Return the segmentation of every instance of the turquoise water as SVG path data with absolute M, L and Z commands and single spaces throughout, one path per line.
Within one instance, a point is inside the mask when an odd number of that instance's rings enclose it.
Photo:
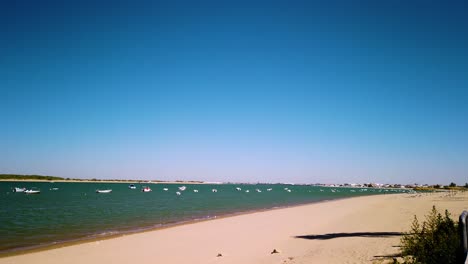
M 141 192 L 142 184 L 136 184 L 137 190 L 129 189 L 127 183 L 60 183 L 38 182 L 0 182 L 0 252 L 38 247 L 66 241 L 90 238 L 163 226 L 186 221 L 209 218 L 232 213 L 286 206 L 355 196 L 388 193 L 390 191 L 359 188 L 335 188 L 293 185 L 243 185 L 239 184 L 205 185 L 186 185 L 185 192 L 177 189 L 183 184 L 147 184 L 154 191 L 146 193 Z M 41 190 L 41 194 L 31 195 L 11 192 L 14 187 L 36 187 Z M 95 189 L 113 189 L 111 194 L 96 194 Z M 235 187 L 240 187 L 243 191 L 238 191 Z M 214 187 L 219 192 L 211 192 Z M 176 195 L 177 190 L 182 195 Z M 169 188 L 168 192 L 162 189 Z M 262 191 L 257 193 L 256 188 Z M 52 188 L 58 188 L 55 192 Z M 288 188 L 291 192 L 283 189 Z

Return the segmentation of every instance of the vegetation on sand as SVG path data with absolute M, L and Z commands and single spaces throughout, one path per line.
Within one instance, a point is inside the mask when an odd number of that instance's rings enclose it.
M 422 225 L 415 216 L 412 224 L 411 231 L 407 233 L 401 238 L 402 254 L 405 260 L 404 263 L 438 264 L 443 263 L 449 264 L 454 263 L 460 263 L 463 256 L 460 251 L 460 242 L 458 230 L 458 224 L 451 219 L 448 211 L 446 210 L 444 215 L 441 215 L 436 209 L 434 205 Z

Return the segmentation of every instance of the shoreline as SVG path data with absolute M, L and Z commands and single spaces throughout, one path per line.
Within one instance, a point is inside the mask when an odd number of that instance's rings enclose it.
M 272 209 L 214 218 L 109 238 L 98 238 L 94 240 L 45 250 L 0 258 L 0 264 L 6 263 L 25 264 L 33 262 L 50 264 L 69 263 L 97 263 L 106 262 L 120 264 L 129 263 L 137 260 L 141 263 L 209 263 L 232 264 L 237 263 L 258 264 L 353 263 L 391 263 L 391 257 L 398 253 L 400 234 L 409 230 L 415 215 L 422 221 L 434 204 L 441 213 L 447 208 L 454 220 L 468 205 L 468 192 L 459 192 L 454 194 L 442 193 L 428 193 L 361 196 Z M 274 249 L 280 253 L 271 254 Z
M 120 183 L 125 184 L 123 183 L 138 184 L 188 184 L 186 185 L 193 184 L 212 184 L 214 185 L 219 184 L 223 184 L 225 183 L 221 183 L 190 181 L 179 182 L 177 181 L 151 181 L 153 182 L 134 180 L 95 180 L 97 181 L 85 179 L 83 180 L 54 180 L 32 179 L 0 179 L 0 182 L 35 182 L 58 183 Z
M 112 233 L 107 235 L 101 233 L 92 234 L 84 237 L 74 239 L 59 241 L 55 241 L 34 246 L 17 248 L 6 250 L 0 253 L 0 259 L 7 257 L 16 256 L 62 248 L 77 245 L 112 239 L 125 236 L 150 232 L 172 228 L 180 226 L 190 225 L 214 220 L 259 213 L 271 211 L 305 206 L 342 200 L 352 199 L 370 196 L 391 195 L 399 195 L 394 193 L 389 193 L 385 194 L 372 194 L 350 197 L 342 197 L 331 199 L 320 200 L 312 202 L 301 203 L 282 206 L 277 206 L 269 208 L 254 209 L 245 211 L 231 212 L 215 216 L 195 219 L 177 221 L 177 222 L 161 224 L 157 224 L 153 226 L 142 227 L 138 227 L 127 230 L 108 230 L 103 233 Z

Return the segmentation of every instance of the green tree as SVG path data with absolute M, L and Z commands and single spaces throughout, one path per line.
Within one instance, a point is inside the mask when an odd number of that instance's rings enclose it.
M 456 187 L 457 185 L 453 182 L 451 182 L 449 186 L 450 187 Z

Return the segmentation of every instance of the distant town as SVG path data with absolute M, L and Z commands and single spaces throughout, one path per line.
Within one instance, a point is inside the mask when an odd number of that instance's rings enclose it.
M 416 183 L 412 184 L 363 183 L 345 183 L 325 184 L 321 183 L 307 184 L 285 183 L 280 182 L 272 183 L 256 182 L 258 183 L 232 182 L 222 182 L 200 181 L 191 181 L 177 180 L 173 181 L 153 180 L 134 180 L 112 179 L 95 179 L 66 178 L 55 176 L 33 175 L 7 174 L 0 174 L 0 181 L 53 181 L 68 182 L 66 181 L 75 182 L 113 182 L 117 183 L 121 182 L 126 183 L 171 183 L 178 184 L 176 183 L 193 184 L 278 184 L 301 185 L 306 185 L 328 187 L 338 187 L 361 188 L 393 188 L 423 190 L 440 190 L 463 189 L 468 189 L 468 182 L 461 186 L 453 182 L 446 185 L 438 184 L 433 185 Z

